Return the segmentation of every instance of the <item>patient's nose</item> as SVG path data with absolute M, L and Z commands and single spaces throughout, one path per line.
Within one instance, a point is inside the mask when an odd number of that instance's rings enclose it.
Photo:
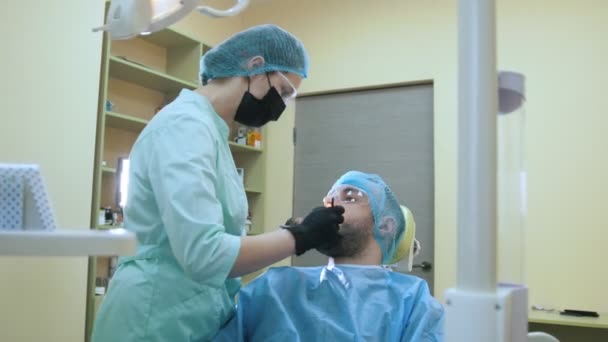
M 323 198 L 323 205 L 327 208 L 334 206 L 336 204 L 336 200 L 335 197 L 329 196 Z

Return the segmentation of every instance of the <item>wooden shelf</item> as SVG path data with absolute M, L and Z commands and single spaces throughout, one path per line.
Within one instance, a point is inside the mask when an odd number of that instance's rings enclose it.
M 110 111 L 105 111 L 106 118 L 106 122 L 108 126 L 114 128 L 123 129 L 134 132 L 141 132 L 144 128 L 150 121 L 143 119 Z
M 171 48 L 183 46 L 188 45 L 197 45 L 201 43 L 183 33 L 178 32 L 170 28 L 168 28 L 148 35 L 141 35 L 140 38 L 156 45 L 161 46 L 167 48 Z
M 248 188 L 246 188 L 245 191 L 247 194 L 256 195 L 262 194 L 262 191 L 254 189 Z
M 260 153 L 264 150 L 261 149 L 252 147 L 247 145 L 239 144 L 238 144 L 234 142 L 229 142 L 229 144 L 230 148 L 233 153 L 242 153 L 251 152 Z
M 110 56 L 110 64 L 109 77 L 118 79 L 168 94 L 177 94 L 183 89 L 193 89 L 198 88 L 196 84 L 182 80 L 158 71 L 153 70 L 144 66 L 123 59 L 115 56 Z
M 115 168 L 105 167 L 106 166 L 102 167 L 102 172 L 105 173 L 115 173 L 118 171 Z
M 107 230 L 121 228 L 113 225 L 101 224 L 96 226 L 96 229 L 101 230 Z

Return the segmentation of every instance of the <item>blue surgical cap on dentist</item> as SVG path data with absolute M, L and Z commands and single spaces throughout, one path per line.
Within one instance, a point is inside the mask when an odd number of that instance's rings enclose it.
M 275 25 L 259 25 L 240 32 L 234 35 L 205 53 L 200 60 L 200 77 L 203 85 L 214 79 L 241 76 L 249 76 L 276 71 L 292 73 L 304 78 L 308 76 L 309 62 L 308 55 L 301 41 L 290 33 Z M 264 58 L 265 63 L 252 69 L 248 68 L 248 62 L 255 56 L 260 56 Z

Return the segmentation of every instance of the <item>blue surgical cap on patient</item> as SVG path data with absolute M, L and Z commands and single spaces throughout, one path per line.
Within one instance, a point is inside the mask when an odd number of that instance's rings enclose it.
M 369 174 L 358 171 L 349 171 L 339 178 L 333 186 L 331 192 L 336 188 L 343 185 L 347 185 L 355 187 L 364 192 L 369 199 L 371 210 L 374 220 L 374 237 L 381 249 L 382 253 L 382 263 L 386 264 L 390 263 L 404 234 L 406 226 L 402 209 L 396 196 L 380 176 L 373 174 Z
M 260 25 L 245 30 L 234 35 L 207 52 L 200 60 L 200 75 L 202 84 L 206 85 L 208 81 L 213 79 L 240 76 L 248 76 L 276 71 L 287 72 L 306 78 L 308 73 L 309 61 L 307 53 L 302 43 L 295 36 L 275 25 Z M 265 63 L 257 68 L 249 69 L 248 62 L 255 56 L 260 56 L 264 58 Z

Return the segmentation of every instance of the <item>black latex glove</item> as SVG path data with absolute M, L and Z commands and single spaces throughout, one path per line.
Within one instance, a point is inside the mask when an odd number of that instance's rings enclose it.
M 291 232 L 295 239 L 296 255 L 300 255 L 311 249 L 323 246 L 332 246 L 338 243 L 341 237 L 338 233 L 339 229 L 339 224 L 343 223 L 344 219 L 343 214 L 345 209 L 340 206 L 333 207 L 320 207 L 316 208 L 304 218 L 302 223 L 288 226 L 283 226 L 283 228 Z

